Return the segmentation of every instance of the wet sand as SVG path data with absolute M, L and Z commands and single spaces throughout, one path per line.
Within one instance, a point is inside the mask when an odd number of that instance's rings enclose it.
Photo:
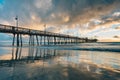
M 36 61 L 33 63 L 26 63 L 28 64 L 24 63 L 18 64 L 19 63 L 14 63 L 14 65 L 10 67 L 0 67 L 0 76 L 1 74 L 0 80 L 120 80 L 120 73 L 112 71 L 113 70 L 103 69 L 105 68 L 100 68 L 96 66 L 91 64 L 83 63 L 79 64 L 69 63 L 65 65 L 62 65 L 62 64 L 58 62 L 57 64 L 49 65 L 48 61 Z
M 118 52 L 102 51 L 94 51 L 76 50 L 62 50 L 61 48 L 59 49 L 43 47 L 20 47 L 5 47 L 6 53 L 2 54 L 0 54 L 0 80 L 120 80 L 120 55 Z

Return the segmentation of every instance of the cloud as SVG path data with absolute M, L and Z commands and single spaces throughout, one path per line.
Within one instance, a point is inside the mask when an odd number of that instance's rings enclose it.
M 102 26 L 103 27 L 110 28 L 114 26 L 116 26 L 115 29 L 119 29 L 118 25 L 117 25 L 120 21 L 120 8 L 119 10 L 120 4 L 120 0 L 1 0 L 4 1 L 4 4 L 2 4 L 2 8 L 0 8 L 0 23 L 2 24 L 6 24 L 15 25 L 15 16 L 18 15 L 19 17 L 19 26 L 21 26 L 34 29 L 43 30 L 44 30 L 44 24 L 48 25 L 46 30 L 52 32 L 59 32 L 59 29 L 61 29 L 60 32 L 63 33 L 70 33 L 68 34 L 74 33 L 74 35 L 82 34 L 84 35 L 98 30 L 96 29 L 101 29 L 97 31 L 101 31 Z M 0 5 L 1 7 L 1 2 Z
M 16 15 L 19 15 L 21 19 L 21 24 L 29 24 L 32 19 L 30 18 L 34 13 L 38 19 L 36 20 L 39 20 L 39 17 L 42 23 L 53 24 L 70 24 L 79 23 L 83 24 L 83 22 L 87 22 L 92 18 L 98 18 L 102 15 L 104 15 L 111 11 L 114 7 L 116 3 L 115 2 L 119 0 L 98 0 L 100 1 L 94 0 L 90 0 L 92 1 L 86 0 L 33 0 L 22 0 L 18 1 L 12 0 L 13 1 L 5 0 L 4 8 L 5 9 L 1 11 L 2 13 L 3 18 L 12 22 L 14 20 L 10 19 Z M 3 14 L 4 13 L 6 14 Z
M 119 26 L 114 29 L 116 29 L 120 30 L 120 24 Z
M 113 15 L 115 17 L 119 17 L 120 16 L 120 12 L 114 12 Z
M 48 11 L 52 6 L 52 0 L 34 0 L 34 5 L 35 3 L 36 8 L 40 9 L 42 11 Z
M 49 17 L 48 23 L 49 22 L 53 24 L 68 25 L 69 25 L 69 28 L 76 28 L 76 26 L 73 27 L 72 25 L 74 25 L 79 24 L 81 29 L 84 29 L 86 23 L 86 26 L 89 26 L 85 29 L 96 29 L 96 27 L 104 26 L 102 25 L 108 26 L 108 24 L 112 23 L 112 24 L 116 23 L 119 18 L 118 18 L 114 16 L 112 20 L 111 21 L 107 20 L 109 17 L 107 19 L 103 19 L 104 17 L 108 17 L 106 16 L 113 13 L 111 12 L 116 9 L 118 9 L 118 5 L 120 4 L 119 0 L 100 0 L 98 1 L 94 0 L 88 1 L 90 0 L 79 0 L 81 1 L 75 0 L 70 0 L 68 3 L 67 0 L 63 1 L 58 0 L 58 1 L 53 0 L 53 2 L 57 5 L 53 5 L 59 10 L 53 11 L 55 12 L 51 13 L 55 15 L 51 15 L 55 17 L 53 18 L 54 17 Z M 114 15 L 116 15 L 119 13 L 114 13 Z M 62 15 L 57 15 L 60 14 Z M 94 21 L 91 21 L 92 20 Z M 113 21 L 115 22 L 112 22 Z
M 120 38 L 120 36 L 113 36 L 113 38 Z
M 120 12 L 118 11 L 119 12 L 114 12 L 110 13 L 107 15 L 103 16 L 98 19 L 91 19 L 88 23 L 89 26 L 88 29 L 94 29 L 98 27 L 109 27 L 107 28 L 116 27 L 114 28 L 119 29 L 120 23 L 119 25 L 120 19 Z

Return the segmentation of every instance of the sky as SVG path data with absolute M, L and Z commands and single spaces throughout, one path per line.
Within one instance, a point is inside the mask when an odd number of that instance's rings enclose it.
M 57 33 L 65 34 L 70 35 L 82 37 L 95 38 L 99 39 L 100 42 L 120 42 L 120 0 L 0 0 L 0 24 L 13 25 L 15 25 L 15 17 L 18 16 L 19 24 L 20 27 L 29 28 L 39 30 L 43 30 L 45 29 L 44 26 L 46 23 L 46 31 Z M 6 40 L 7 38 L 10 39 L 9 35 L 5 36 L 7 34 L 0 34 L 1 37 L 4 36 Z

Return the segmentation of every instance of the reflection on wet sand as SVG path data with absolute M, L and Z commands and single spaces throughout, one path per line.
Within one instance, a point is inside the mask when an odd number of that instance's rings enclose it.
M 101 66 L 101 64 L 102 64 L 110 60 L 112 60 L 105 57 L 101 57 L 102 55 L 97 55 L 100 53 L 91 53 L 93 54 L 83 51 L 76 51 L 62 50 L 58 50 L 46 48 L 34 47 L 30 46 L 32 47 L 30 47 L 26 49 L 22 47 L 12 47 L 12 51 L 11 58 L 6 60 L 0 60 L 0 76 L 1 74 L 0 80 L 119 80 L 120 78 L 120 74 L 119 70 L 118 72 L 102 67 L 105 65 Z M 98 60 L 101 59 L 98 57 L 100 57 L 104 60 L 106 59 L 106 61 Z M 110 56 L 108 57 L 113 59 L 114 57 Z M 26 54 L 24 53 L 27 52 Z M 111 55 L 113 54 L 108 54 Z M 117 69 L 119 69 L 118 67 Z
M 10 67 L 15 64 L 22 63 L 31 63 L 38 60 L 42 60 L 52 58 L 56 56 L 57 56 L 56 51 L 56 50 L 42 49 L 41 49 L 38 47 L 29 47 L 28 50 L 28 55 L 27 56 L 22 56 L 22 54 L 24 55 L 24 53 L 21 53 L 22 51 L 22 47 L 16 47 L 18 48 L 13 47 L 12 50 L 12 54 L 10 55 L 12 55 L 10 60 L 0 60 L 0 66 L 9 66 Z

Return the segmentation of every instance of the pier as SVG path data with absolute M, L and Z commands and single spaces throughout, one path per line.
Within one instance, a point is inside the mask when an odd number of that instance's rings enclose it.
M 78 37 L 65 34 L 54 33 L 45 31 L 37 30 L 29 29 L 27 28 L 23 28 L 19 26 L 18 27 L 9 25 L 0 24 L 0 33 L 4 33 L 13 34 L 13 37 L 12 46 L 23 46 L 23 37 L 24 35 L 28 35 L 29 37 L 29 43 L 27 44 L 32 45 L 33 45 L 37 44 L 38 46 L 41 45 L 60 45 L 65 44 L 63 45 L 68 44 L 73 44 L 89 42 L 96 42 L 97 40 L 98 39 L 94 39 L 82 38 Z

